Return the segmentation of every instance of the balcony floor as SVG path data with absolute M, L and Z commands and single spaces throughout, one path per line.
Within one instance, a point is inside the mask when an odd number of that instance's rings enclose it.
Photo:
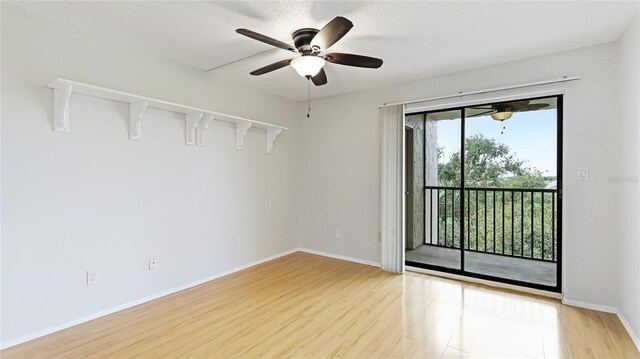
M 534 260 L 490 254 L 474 252 L 465 252 L 465 270 L 469 272 L 531 283 L 539 284 L 549 286 L 556 286 L 556 277 L 557 263 Z M 407 250 L 404 258 L 408 261 L 456 269 L 460 269 L 460 250 L 456 249 L 426 245 L 422 245 L 413 250 Z

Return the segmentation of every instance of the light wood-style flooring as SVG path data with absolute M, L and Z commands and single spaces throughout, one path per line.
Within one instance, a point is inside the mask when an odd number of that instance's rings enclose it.
M 557 301 L 414 273 L 394 275 L 374 267 L 298 252 L 160 299 L 46 336 L 0 352 L 1 358 L 56 357 L 72 358 L 85 357 L 142 358 L 150 357 L 235 358 L 322 358 L 327 357 L 360 358 L 555 358 L 640 358 L 637 349 L 615 315 L 562 305 Z

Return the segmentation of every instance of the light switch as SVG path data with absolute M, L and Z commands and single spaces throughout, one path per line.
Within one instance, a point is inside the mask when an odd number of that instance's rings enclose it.
M 588 168 L 582 168 L 578 169 L 578 179 L 581 180 L 588 180 L 589 178 L 589 172 Z

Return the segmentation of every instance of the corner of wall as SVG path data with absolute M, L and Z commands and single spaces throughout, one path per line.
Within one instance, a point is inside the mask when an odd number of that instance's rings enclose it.
M 616 298 L 619 317 L 640 351 L 640 340 L 638 336 L 640 331 L 640 270 L 640 223 L 637 219 L 640 215 L 640 101 L 640 44 L 640 12 L 638 12 L 623 33 L 616 41 L 617 58 L 616 117 L 621 131 L 617 142 L 618 164 L 617 171 L 609 179 L 616 187 L 616 194 L 618 202 L 616 218 L 617 222 L 616 245 Z

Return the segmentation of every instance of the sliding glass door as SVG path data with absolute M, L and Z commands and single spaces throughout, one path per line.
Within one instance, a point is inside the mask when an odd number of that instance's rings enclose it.
M 424 201 L 421 209 L 423 229 L 413 232 L 413 238 L 407 241 L 406 256 L 407 265 L 466 275 L 547 290 L 560 291 L 561 257 L 561 144 L 562 96 L 554 96 L 498 103 L 483 104 L 459 108 L 412 114 L 406 117 L 407 123 L 415 123 L 416 133 L 413 137 L 413 148 L 422 151 L 421 171 L 414 171 L 415 183 L 424 183 Z

